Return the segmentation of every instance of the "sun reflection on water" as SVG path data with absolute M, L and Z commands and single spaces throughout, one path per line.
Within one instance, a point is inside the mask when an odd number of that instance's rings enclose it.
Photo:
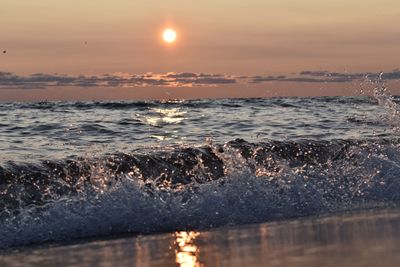
M 155 108 L 151 110 L 151 114 L 145 116 L 143 122 L 149 125 L 154 126 L 159 126 L 163 124 L 179 124 L 184 120 L 186 112 L 179 108 Z
M 199 267 L 203 266 L 199 261 L 199 250 L 194 241 L 200 234 L 199 232 L 195 232 L 191 231 L 190 232 L 184 231 L 180 231 L 175 233 L 175 238 L 176 250 L 175 248 L 176 261 L 180 267 Z

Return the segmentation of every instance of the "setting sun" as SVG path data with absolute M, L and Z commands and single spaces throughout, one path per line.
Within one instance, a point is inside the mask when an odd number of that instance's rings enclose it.
M 173 43 L 176 39 L 177 35 L 175 31 L 175 30 L 168 28 L 170 29 L 166 29 L 163 33 L 163 40 L 168 43 Z

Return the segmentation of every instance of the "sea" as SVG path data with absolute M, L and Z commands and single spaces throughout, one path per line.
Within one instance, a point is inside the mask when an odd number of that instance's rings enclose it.
M 400 178 L 400 99 L 379 88 L 373 94 L 350 97 L 313 97 L 137 101 L 0 103 L 0 266 L 302 266 L 399 266 L 400 262 Z

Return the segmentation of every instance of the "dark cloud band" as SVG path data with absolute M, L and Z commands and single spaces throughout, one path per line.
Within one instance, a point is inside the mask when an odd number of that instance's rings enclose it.
M 400 70 L 392 70 L 394 71 L 383 73 L 374 73 L 370 72 L 356 73 L 344 73 L 324 71 L 303 71 L 298 74 L 287 76 L 282 75 L 278 76 L 255 76 L 251 78 L 251 83 L 276 82 L 296 82 L 319 83 L 343 83 L 356 81 L 361 80 L 375 80 L 379 79 L 386 80 L 396 80 L 400 79 Z
M 140 74 L 126 74 L 122 73 L 87 76 L 82 75 L 78 76 L 39 73 L 26 76 L 22 76 L 9 72 L 0 72 L 0 89 L 41 89 L 53 87 L 145 87 L 150 86 L 163 87 L 181 87 L 204 86 L 214 86 L 239 83 L 242 84 L 261 84 L 267 82 L 287 82 L 310 83 L 342 83 L 351 82 L 359 80 L 375 80 L 379 79 L 388 80 L 400 80 L 400 70 L 392 70 L 394 71 L 383 73 L 374 73 L 370 72 L 356 73 L 345 73 L 322 71 L 303 71 L 297 74 L 272 76 L 236 76 L 221 74 L 189 73 L 191 72 L 157 74 L 152 73 Z
M 206 86 L 215 86 L 221 84 L 233 84 L 237 82 L 235 78 L 226 75 L 218 74 L 177 73 L 157 74 L 150 73 L 137 75 L 138 74 L 109 74 L 93 76 L 73 76 L 53 74 L 46 74 L 40 73 L 27 76 L 21 76 L 8 72 L 0 72 L 0 89 L 39 89 L 51 87 L 66 87 L 70 86 L 75 87 L 139 87 L 154 86 L 177 87 Z

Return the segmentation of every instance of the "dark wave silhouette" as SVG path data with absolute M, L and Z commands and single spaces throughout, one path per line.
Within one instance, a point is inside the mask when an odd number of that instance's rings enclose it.
M 0 247 L 4 248 L 48 241 L 62 241 L 81 238 L 127 233 L 149 233 L 183 229 L 206 228 L 229 224 L 237 224 L 263 221 L 379 206 L 396 205 L 400 200 L 400 143 L 398 139 L 334 140 L 330 141 L 310 140 L 288 141 L 273 141 L 261 143 L 253 143 L 237 139 L 223 144 L 196 146 L 186 146 L 142 152 L 109 154 L 100 157 L 86 158 L 73 157 L 63 160 L 46 160 L 36 163 L 25 163 L 7 162 L 0 167 L 0 236 Z

